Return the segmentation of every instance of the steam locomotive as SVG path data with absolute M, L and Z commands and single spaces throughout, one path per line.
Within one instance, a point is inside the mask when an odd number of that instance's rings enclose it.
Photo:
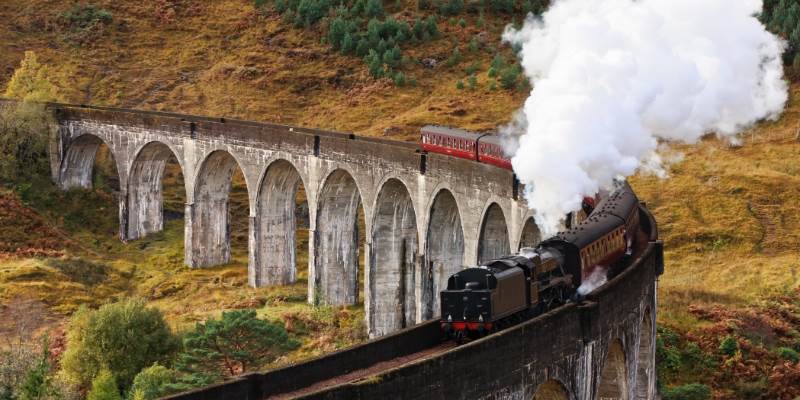
M 605 274 L 608 278 L 618 274 L 621 267 L 633 253 L 639 225 L 639 201 L 627 182 L 620 182 L 612 192 L 598 203 L 585 220 L 565 231 L 540 243 L 535 249 L 523 249 L 520 254 L 486 262 L 481 266 L 464 269 L 454 274 L 448 279 L 447 288 L 440 293 L 441 315 L 440 325 L 443 331 L 458 342 L 468 337 L 476 337 L 498 330 L 556 307 L 579 297 L 578 290 L 583 282 L 594 274 Z

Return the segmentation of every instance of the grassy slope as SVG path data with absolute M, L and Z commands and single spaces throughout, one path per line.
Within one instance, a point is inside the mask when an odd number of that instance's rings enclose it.
M 387 82 L 370 80 L 362 62 L 335 54 L 320 43 L 319 36 L 289 27 L 276 16 L 257 16 L 246 1 L 223 0 L 203 3 L 196 11 L 180 13 L 171 25 L 157 22 L 150 2 L 97 1 L 115 14 L 115 25 L 90 48 L 77 48 L 63 42 L 55 32 L 30 29 L 32 21 L 50 18 L 65 6 L 62 2 L 10 0 L 0 3 L 0 83 L 7 80 L 25 50 L 36 50 L 41 60 L 50 64 L 65 101 L 227 116 L 345 130 L 376 136 L 389 127 L 399 127 L 393 138 L 413 141 L 418 125 L 434 122 L 476 129 L 490 128 L 509 119 L 524 100 L 524 93 L 486 90 L 486 70 L 493 51 L 485 49 L 474 55 L 466 52 L 466 43 L 476 31 L 474 16 L 467 16 L 467 29 L 440 23 L 444 38 L 412 48 L 409 53 L 416 58 L 435 57 L 441 61 L 450 53 L 452 40 L 460 44 L 465 60 L 458 68 L 409 66 L 405 71 L 420 82 L 416 87 L 397 88 Z M 765 298 L 797 288 L 798 196 L 800 166 L 796 162 L 800 145 L 794 139 L 798 121 L 800 87 L 794 86 L 791 106 L 780 121 L 763 123 L 743 136 L 743 146 L 735 148 L 709 137 L 696 146 L 676 146 L 684 160 L 670 167 L 670 180 L 639 176 L 632 180 L 636 191 L 655 213 L 666 245 L 666 274 L 660 279 L 660 324 L 691 334 L 715 327 L 716 322 L 697 312 L 696 307 L 742 308 L 763 305 Z M 315 310 L 305 305 L 305 281 L 285 288 L 251 289 L 246 286 L 246 256 L 242 242 L 236 247 L 232 265 L 193 271 L 182 266 L 182 221 L 170 221 L 165 232 L 127 245 L 115 240 L 114 202 L 100 195 L 66 194 L 67 203 L 93 204 L 76 217 L 77 206 L 55 211 L 61 200 L 32 199 L 28 201 L 54 229 L 41 234 L 46 245 L 53 238 L 73 237 L 59 251 L 108 267 L 105 280 L 90 284 L 71 278 L 49 260 L 19 257 L 0 262 L 0 297 L 5 302 L 20 292 L 40 299 L 57 315 L 69 314 L 79 303 L 100 304 L 120 295 L 143 295 L 164 311 L 179 329 L 226 308 L 257 306 L 270 318 L 282 318 L 308 343 L 300 355 L 328 350 L 361 338 L 335 336 L 337 326 L 357 331 L 361 318 L 358 310 Z M 473 92 L 455 90 L 455 82 L 465 76 L 463 69 L 475 59 L 481 64 L 480 88 Z M 490 46 L 498 41 L 504 21 L 486 15 Z M 0 243 L 26 240 L 6 224 L 0 231 Z M 103 222 L 89 228 L 70 221 L 96 217 Z M 311 336 L 315 320 L 322 320 L 324 334 Z M 240 243 L 246 221 L 239 219 L 237 233 Z M 301 251 L 299 265 L 306 263 Z

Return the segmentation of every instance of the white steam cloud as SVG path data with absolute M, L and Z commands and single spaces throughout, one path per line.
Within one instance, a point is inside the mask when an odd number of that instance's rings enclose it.
M 577 292 L 580 296 L 584 296 L 589 293 L 593 291 L 607 282 L 607 269 L 603 267 L 598 267 L 586 278 L 582 280 L 582 284 L 580 286 L 577 290 Z
M 541 19 L 529 18 L 520 30 L 506 29 L 504 41 L 521 45 L 521 63 L 534 88 L 514 122 L 504 130 L 516 138 L 512 146 L 516 151 L 512 161 L 515 172 L 526 187 L 526 199 L 535 212 L 540 229 L 546 234 L 555 233 L 566 213 L 579 209 L 582 197 L 612 187 L 613 179 L 632 175 L 640 168 L 658 172 L 663 164 L 658 154 L 659 140 L 693 143 L 706 134 L 712 132 L 736 142 L 736 134 L 761 119 L 778 117 L 788 98 L 781 60 L 784 42 L 766 31 L 757 18 L 763 4 L 759 0 L 556 0 Z

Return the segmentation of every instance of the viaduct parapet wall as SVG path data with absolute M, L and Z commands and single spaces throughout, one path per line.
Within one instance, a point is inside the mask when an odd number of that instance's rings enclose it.
M 470 161 L 417 151 L 418 145 L 298 127 L 155 112 L 51 104 L 59 124 L 59 153 L 53 177 L 63 189 L 91 187 L 94 158 L 101 143 L 107 145 L 116 163 L 120 185 L 119 201 L 120 239 L 134 240 L 163 229 L 163 175 L 167 161 L 174 155 L 180 165 L 185 184 L 185 263 L 191 267 L 206 267 L 229 262 L 231 253 L 228 203 L 232 176 L 237 167 L 245 177 L 249 202 L 249 284 L 255 287 L 290 283 L 296 280 L 295 196 L 300 185 L 305 189 L 309 210 L 309 299 L 335 305 L 353 304 L 363 298 L 370 337 L 380 336 L 431 318 L 438 314 L 438 293 L 450 275 L 465 265 L 475 265 L 479 260 L 507 254 L 539 240 L 538 230 L 510 171 Z M 366 227 L 365 262 L 359 266 L 358 210 L 362 208 Z M 364 288 L 358 288 L 359 270 L 365 271 Z

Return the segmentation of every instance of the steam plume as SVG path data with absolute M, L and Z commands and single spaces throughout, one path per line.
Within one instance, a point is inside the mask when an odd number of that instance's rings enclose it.
M 565 213 L 579 209 L 582 197 L 611 187 L 613 179 L 634 174 L 640 168 L 660 170 L 662 164 L 657 152 L 659 140 L 694 143 L 705 134 L 712 132 L 736 142 L 736 134 L 761 119 L 778 117 L 787 100 L 787 87 L 784 81 L 781 60 L 784 42 L 766 31 L 757 18 L 762 6 L 761 0 L 556 0 L 541 19 L 528 18 L 521 30 L 507 29 L 503 40 L 521 45 L 521 63 L 534 88 L 517 119 L 506 130 L 514 136 L 515 155 L 512 160 L 514 170 L 526 187 L 526 196 L 544 235 L 555 233 Z

